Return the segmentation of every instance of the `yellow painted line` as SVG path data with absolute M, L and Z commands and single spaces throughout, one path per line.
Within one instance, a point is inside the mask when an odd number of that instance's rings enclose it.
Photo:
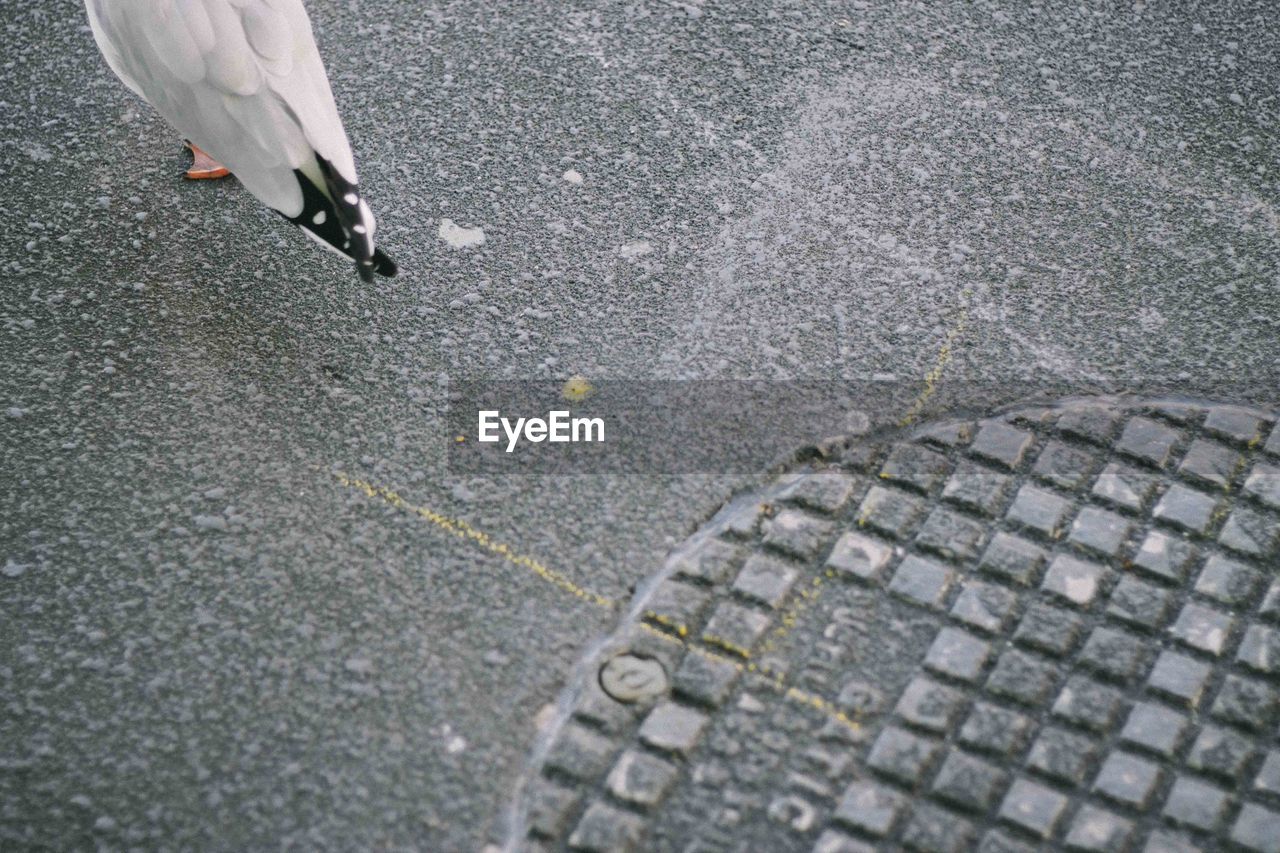
M 750 659 L 751 655 L 750 650 L 737 645 L 733 643 L 725 638 L 704 633 L 702 637 L 702 641 L 710 645 L 721 648 L 745 660 Z
M 799 590 L 779 618 L 779 623 L 768 635 L 756 654 L 762 658 L 775 648 L 795 627 L 802 612 L 820 598 L 822 585 L 829 578 L 834 577 L 834 572 L 829 569 L 816 575 L 808 586 Z
M 684 624 L 655 612 L 650 610 L 643 613 L 643 618 L 668 628 L 676 634 L 679 638 L 683 639 L 687 637 L 689 633 L 689 628 Z
M 445 533 L 473 543 L 513 564 L 525 569 L 564 592 L 603 608 L 613 610 L 619 608 L 619 602 L 579 586 L 563 574 L 528 556 L 517 553 L 507 545 L 494 539 L 461 519 L 450 517 L 424 506 L 412 504 L 392 489 L 340 472 L 330 472 L 337 482 L 398 509 L 418 516 Z M 705 657 L 730 663 L 740 671 L 758 674 L 780 694 L 789 700 L 812 708 L 855 731 L 859 729 L 858 723 L 826 699 L 795 687 L 788 687 L 781 676 L 762 671 L 755 662 L 743 663 L 751 657 L 751 653 L 723 638 L 704 635 L 703 642 L 719 646 L 744 660 L 734 660 L 690 643 L 688 626 L 650 610 L 639 623 L 644 629 L 655 632 L 684 646 L 688 651 Z M 644 620 L 649 620 L 665 627 L 665 631 Z
M 380 500 L 400 510 L 409 512 L 423 519 L 442 531 L 461 539 L 469 541 L 515 565 L 531 572 L 537 577 L 561 590 L 601 608 L 613 610 L 618 608 L 619 602 L 580 586 L 566 576 L 532 557 L 515 552 L 510 546 L 495 540 L 484 532 L 473 527 L 463 520 L 450 517 L 424 506 L 411 504 L 395 491 L 340 472 L 333 472 L 333 477 L 343 485 Z
M 967 328 L 968 312 L 962 309 L 956 322 L 948 332 L 941 345 L 934 365 L 924 378 L 925 386 L 898 423 L 899 428 L 909 426 L 918 419 L 925 406 L 936 392 L 938 383 L 953 357 L 954 345 Z
M 856 733 L 862 729 L 859 723 L 833 703 L 820 696 L 795 687 L 787 686 L 782 676 L 762 670 L 755 662 L 745 662 L 731 658 L 677 637 L 644 621 L 640 621 L 642 628 L 666 639 L 681 643 L 688 652 L 719 663 L 731 665 L 739 672 L 755 674 L 785 699 L 812 708 Z M 715 638 L 704 638 L 705 641 L 712 642 Z M 655 614 L 645 614 L 650 618 Z M 739 649 L 736 653 L 746 653 Z
M 792 699 L 819 709 L 833 718 L 855 729 L 859 726 L 834 705 L 821 697 L 785 685 L 783 676 L 768 670 L 764 663 L 752 660 L 752 654 L 718 637 L 704 636 L 703 641 L 709 644 L 719 646 L 747 661 L 744 665 L 735 661 L 737 666 L 771 681 L 778 690 Z M 955 345 L 967 329 L 968 311 L 962 308 L 954 323 L 944 338 L 933 366 L 924 378 L 925 387 L 898 422 L 899 427 L 905 427 L 915 422 L 930 399 L 935 395 L 938 384 L 953 357 Z M 802 612 L 821 597 L 825 581 L 835 576 L 833 570 L 827 569 L 814 577 L 809 585 L 799 590 L 779 618 L 779 622 L 755 653 L 757 659 L 764 657 L 788 636 L 798 622 Z M 855 522 L 861 527 L 867 523 L 867 515 L 863 512 Z M 683 626 L 667 626 L 679 628 L 679 636 L 684 638 L 688 630 Z M 962 294 L 968 296 L 969 290 Z M 662 620 L 653 618 L 662 624 Z

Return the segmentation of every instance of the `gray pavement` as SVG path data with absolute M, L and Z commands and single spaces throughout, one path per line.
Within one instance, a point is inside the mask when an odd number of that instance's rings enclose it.
M 183 184 L 178 140 L 99 61 L 78 3 L 35 0 L 6 17 L 0 96 L 0 464 L 0 847 L 475 850 L 488 841 L 538 725 L 576 659 L 617 617 L 532 571 L 530 561 L 616 601 L 748 479 L 738 475 L 450 476 L 442 420 L 448 378 L 879 378 L 896 402 L 867 413 L 875 425 L 894 421 L 921 397 L 926 373 L 942 367 L 920 413 L 1009 402 L 1033 388 L 1166 391 L 1275 404 L 1280 383 L 1280 144 L 1280 30 L 1266 1 L 1087 8 L 1054 4 L 726 3 L 308 3 L 385 244 L 404 273 L 369 288 L 232 183 Z M 425 519 L 336 482 L 333 468 L 388 488 L 441 515 Z M 460 249 L 438 235 L 443 220 L 484 231 L 484 245 Z

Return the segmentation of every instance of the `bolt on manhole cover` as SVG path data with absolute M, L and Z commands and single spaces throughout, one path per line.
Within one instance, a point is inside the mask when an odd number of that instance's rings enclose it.
M 1280 428 L 1273 413 L 1237 406 L 1093 399 L 1022 409 L 982 420 L 936 423 L 876 443 L 854 446 L 734 501 L 677 551 L 640 593 L 624 625 L 591 653 L 562 701 L 562 714 L 537 748 L 511 813 L 510 850 L 799 851 L 838 853 L 879 849 L 1019 851 L 1044 847 L 1086 850 L 1280 850 Z

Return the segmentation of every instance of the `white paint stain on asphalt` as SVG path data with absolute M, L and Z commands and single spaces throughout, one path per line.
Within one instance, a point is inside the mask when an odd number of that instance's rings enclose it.
M 461 249 L 477 247 L 484 244 L 486 239 L 483 229 L 479 227 L 468 228 L 457 225 L 454 221 L 448 218 L 443 218 L 440 223 L 437 235 L 452 248 Z

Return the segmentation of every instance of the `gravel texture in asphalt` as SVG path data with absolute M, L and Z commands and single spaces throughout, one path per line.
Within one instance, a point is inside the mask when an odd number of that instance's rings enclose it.
M 1280 33 L 1270 2 L 1130 4 L 722 2 L 524 3 L 316 0 L 308 5 L 384 243 L 404 272 L 370 287 L 229 181 L 184 184 L 179 140 L 104 67 L 76 1 L 31 0 L 4 14 L 0 106 L 0 779 L 0 846 L 470 850 L 485 844 L 549 705 L 583 649 L 617 621 L 616 603 L 748 478 L 739 473 L 609 473 L 550 478 L 450 473 L 443 420 L 449 378 L 876 379 L 891 401 L 850 419 L 863 426 L 1012 401 L 1033 389 L 1169 391 L 1274 404 L 1279 382 Z

